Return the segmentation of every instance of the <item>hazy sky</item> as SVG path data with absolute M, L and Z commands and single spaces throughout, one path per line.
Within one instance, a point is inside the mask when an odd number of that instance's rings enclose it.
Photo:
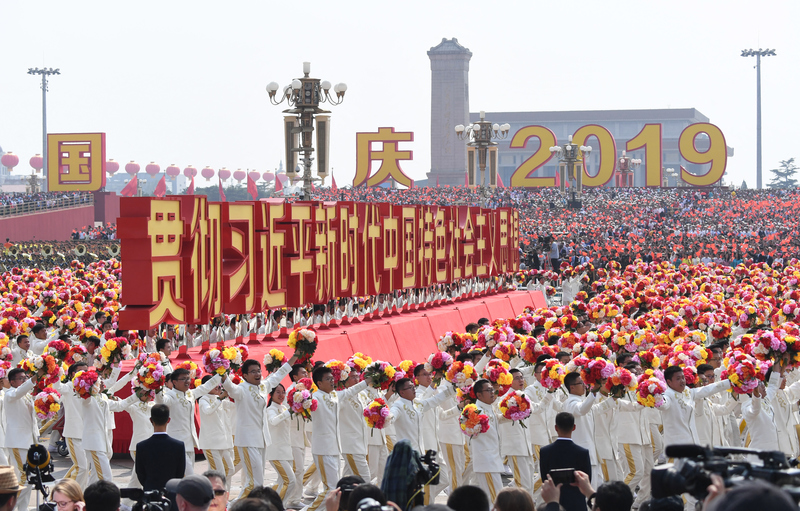
M 401 165 L 412 178 L 423 179 L 430 166 L 430 65 L 426 52 L 445 38 L 455 37 L 473 52 L 470 68 L 470 111 L 513 111 L 675 108 L 695 107 L 718 125 L 735 151 L 727 166 L 731 181 L 755 186 L 756 146 L 756 59 L 739 57 L 743 48 L 777 48 L 777 55 L 762 60 L 763 155 L 764 183 L 781 160 L 800 156 L 800 108 L 796 93 L 800 71 L 800 1 L 577 1 L 565 2 L 403 1 L 274 2 L 260 1 L 157 1 L 117 2 L 0 0 L 2 64 L 0 68 L 0 146 L 19 155 L 24 170 L 31 155 L 41 152 L 41 93 L 37 77 L 26 75 L 28 67 L 59 67 L 62 74 L 51 79 L 48 97 L 48 132 L 106 132 L 108 157 L 121 162 L 170 164 L 266 170 L 274 169 L 283 158 L 282 108 L 270 105 L 264 86 L 274 80 L 282 86 L 302 75 L 302 61 L 312 62 L 312 76 L 349 85 L 344 104 L 332 108 L 331 163 L 339 186 L 350 183 L 355 173 L 355 133 L 390 126 L 415 133 L 415 141 L 399 147 L 413 150 L 414 160 Z

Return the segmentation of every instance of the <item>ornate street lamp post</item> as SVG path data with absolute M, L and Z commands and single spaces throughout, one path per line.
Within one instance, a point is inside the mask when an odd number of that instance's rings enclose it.
M 459 140 L 468 140 L 467 145 L 476 149 L 480 179 L 478 190 L 482 207 L 486 207 L 488 199 L 491 195 L 492 184 L 487 184 L 486 179 L 487 158 L 491 147 L 498 145 L 494 140 L 505 139 L 510 131 L 510 124 L 506 123 L 502 125 L 485 120 L 485 111 L 480 111 L 480 120 L 467 126 L 461 125 L 454 126 Z M 490 173 L 497 171 L 496 161 L 490 168 Z M 490 175 L 489 179 L 490 183 L 494 176 Z

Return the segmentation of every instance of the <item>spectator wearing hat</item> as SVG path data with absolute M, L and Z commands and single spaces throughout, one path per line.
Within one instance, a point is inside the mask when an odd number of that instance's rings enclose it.
M 200 475 L 193 474 L 180 479 L 175 478 L 168 481 L 165 488 L 167 493 L 171 493 L 175 495 L 175 501 L 178 511 L 207 511 L 215 495 L 213 487 L 208 478 Z
M 25 488 L 19 484 L 14 468 L 10 466 L 0 466 L 0 511 L 11 511 L 17 504 L 17 500 L 19 495 Z

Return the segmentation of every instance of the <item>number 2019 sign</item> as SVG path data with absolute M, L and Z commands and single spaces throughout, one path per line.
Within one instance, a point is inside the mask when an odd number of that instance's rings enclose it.
M 712 164 L 704 175 L 694 175 L 681 168 L 680 177 L 684 182 L 694 186 L 709 186 L 718 182 L 724 174 L 727 163 L 727 150 L 724 135 L 718 127 L 709 123 L 696 123 L 685 128 L 679 138 L 679 148 L 682 158 L 691 163 L 698 164 Z M 543 126 L 534 125 L 521 128 L 515 134 L 509 145 L 511 149 L 524 149 L 531 138 L 539 139 L 539 149 L 521 164 L 511 176 L 511 187 L 556 187 L 555 177 L 535 177 L 535 172 L 555 156 L 548 148 L 557 145 L 557 138 L 551 130 Z M 593 124 L 581 127 L 573 134 L 572 143 L 579 146 L 585 144 L 590 137 L 596 137 L 599 143 L 600 160 L 599 169 L 595 175 L 589 175 L 584 161 L 582 172 L 583 186 L 602 186 L 613 178 L 617 162 L 617 150 L 614 138 L 610 131 L 602 126 Z M 646 187 L 662 187 L 662 124 L 645 124 L 641 131 L 627 142 L 625 148 L 628 152 L 643 149 L 645 153 L 644 162 L 646 169 Z M 708 149 L 700 152 L 696 146 L 696 139 L 702 132 L 708 136 Z

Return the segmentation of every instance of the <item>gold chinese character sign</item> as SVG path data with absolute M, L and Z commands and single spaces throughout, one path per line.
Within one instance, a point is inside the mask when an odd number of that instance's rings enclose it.
M 66 134 L 48 134 L 48 190 L 53 191 L 94 191 L 99 190 L 105 186 L 105 133 L 68 133 Z
M 398 150 L 398 142 L 413 142 L 413 132 L 395 132 L 395 128 L 379 128 L 378 133 L 357 133 L 357 166 L 353 186 L 376 186 L 392 178 L 399 184 L 408 187 L 412 187 L 412 180 L 401 170 L 399 162 L 403 160 L 412 160 L 413 155 L 412 151 Z M 372 174 L 372 166 L 374 161 L 380 161 L 380 167 Z M 373 149 L 373 143 L 381 143 L 383 147 L 379 150 Z
M 222 313 L 252 313 L 275 308 L 327 303 L 334 298 L 363 296 L 448 283 L 464 278 L 489 277 L 519 269 L 519 231 L 517 211 L 509 208 L 487 209 L 465 206 L 441 206 L 303 201 L 290 204 L 280 199 L 226 203 L 208 203 L 205 196 L 169 196 L 164 198 L 144 197 L 121 198 L 118 226 L 123 266 L 120 329 L 147 329 L 164 322 L 176 324 L 201 324 Z

